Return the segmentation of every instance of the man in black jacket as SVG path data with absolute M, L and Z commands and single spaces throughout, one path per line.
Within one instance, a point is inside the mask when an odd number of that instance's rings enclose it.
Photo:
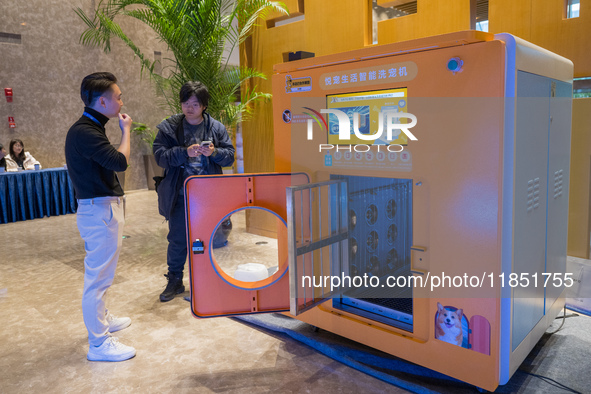
M 122 243 L 122 232 L 124 223 L 123 204 L 123 191 L 115 172 L 127 170 L 130 151 L 130 131 L 132 120 L 128 115 L 119 113 L 122 106 L 121 93 L 114 75 L 106 71 L 89 75 L 84 78 L 81 85 L 81 97 L 85 105 L 83 114 L 70 128 L 66 138 L 65 153 L 68 170 L 78 200 L 77 223 L 80 234 L 84 241 L 86 253 L 84 261 L 85 272 L 82 305 L 83 318 L 88 332 L 89 348 L 87 359 L 91 361 L 121 361 L 134 357 L 137 351 L 132 347 L 121 344 L 111 333 L 124 329 L 132 323 L 129 317 L 117 318 L 108 311 L 105 305 L 106 294 L 113 281 Z M 105 125 L 110 118 L 118 118 L 122 134 L 119 149 L 114 149 L 105 133 Z
M 167 261 L 168 265 L 167 286 L 160 296 L 162 302 L 169 301 L 185 290 L 183 283 L 183 272 L 187 256 L 187 242 L 183 183 L 191 175 L 222 174 L 222 167 L 233 165 L 235 151 L 225 127 L 206 113 L 210 95 L 206 86 L 199 82 L 187 82 L 181 88 L 179 96 L 183 113 L 171 116 L 157 126 L 159 131 L 153 145 L 155 160 L 159 166 L 165 169 L 164 178 L 158 186 L 158 197 L 159 211 L 169 222 Z

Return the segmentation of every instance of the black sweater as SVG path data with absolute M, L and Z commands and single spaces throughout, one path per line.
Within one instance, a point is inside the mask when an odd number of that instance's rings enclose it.
M 68 132 L 65 145 L 65 153 L 68 172 L 72 181 L 77 199 L 84 199 L 108 196 L 122 196 L 124 193 L 115 173 L 127 170 L 127 161 L 124 155 L 116 150 L 110 143 L 105 131 L 105 125 L 109 119 L 100 113 L 85 106 L 85 111 L 94 117 L 100 124 L 84 115 L 75 123 L 71 127 Z

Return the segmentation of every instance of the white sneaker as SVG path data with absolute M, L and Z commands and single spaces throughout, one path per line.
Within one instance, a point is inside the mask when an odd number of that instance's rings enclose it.
M 87 357 L 88 361 L 105 361 L 114 362 L 127 360 L 135 356 L 136 352 L 135 348 L 121 344 L 116 337 L 109 337 L 98 347 L 90 345 Z
M 115 316 L 109 313 L 106 318 L 109 325 L 109 332 L 111 333 L 119 331 L 126 328 L 130 326 L 132 320 L 128 317 L 124 317 L 118 318 Z

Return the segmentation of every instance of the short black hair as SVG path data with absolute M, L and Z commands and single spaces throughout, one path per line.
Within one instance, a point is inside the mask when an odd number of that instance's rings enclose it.
M 207 87 L 202 83 L 198 81 L 189 81 L 184 84 L 181 88 L 179 94 L 179 98 L 181 103 L 188 101 L 193 95 L 203 107 L 207 108 L 210 96 Z
M 85 106 L 92 106 L 97 98 L 104 94 L 108 90 L 110 89 L 113 84 L 117 83 L 117 79 L 111 72 L 98 72 L 89 75 L 84 78 L 81 84 L 81 88 L 80 92 L 82 101 L 84 102 Z

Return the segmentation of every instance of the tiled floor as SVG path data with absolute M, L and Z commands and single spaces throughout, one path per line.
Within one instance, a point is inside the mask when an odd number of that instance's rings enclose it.
M 298 342 L 257 330 L 234 319 L 220 318 L 198 320 L 191 316 L 188 302 L 179 297 L 169 303 L 162 303 L 157 299 L 165 284 L 167 225 L 157 213 L 156 194 L 152 190 L 128 193 L 125 234 L 122 251 L 114 282 L 109 292 L 108 305 L 113 314 L 132 317 L 132 326 L 117 334 L 122 343 L 134 346 L 138 351 L 136 358 L 120 363 L 90 362 L 86 360 L 87 340 L 81 310 L 84 247 L 76 227 L 75 214 L 2 225 L 0 247 L 0 393 L 30 392 L 176 392 L 235 392 L 239 393 L 280 392 L 344 393 L 377 392 L 401 393 L 405 391 L 373 378 L 326 357 Z

